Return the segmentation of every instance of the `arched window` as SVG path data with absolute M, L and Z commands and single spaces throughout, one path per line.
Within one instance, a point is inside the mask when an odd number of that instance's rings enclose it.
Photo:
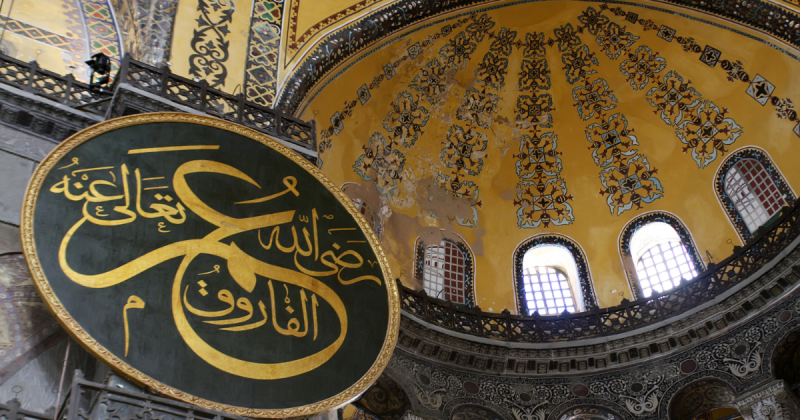
M 637 217 L 627 224 L 620 237 L 620 251 L 633 294 L 636 298 L 649 297 L 654 293 L 660 293 L 678 286 L 682 279 L 692 280 L 704 269 L 691 236 L 686 228 L 678 218 L 670 214 L 662 212 L 651 212 Z
M 584 405 L 578 407 L 570 408 L 560 416 L 555 418 L 559 420 L 620 420 L 623 418 L 607 408 L 588 405 Z
M 463 242 L 447 239 L 443 239 L 438 243 L 428 245 L 419 240 L 417 246 L 417 258 L 416 276 L 421 282 L 426 293 L 430 296 L 459 304 L 471 306 L 475 303 L 472 290 L 473 282 L 473 258 L 470 250 Z
M 667 411 L 669 419 L 694 420 L 717 419 L 741 420 L 743 418 L 737 409 L 735 403 L 737 395 L 732 386 L 722 380 L 715 378 L 704 378 L 684 386 L 670 398 Z
M 725 192 L 732 200 L 735 208 L 744 221 L 751 233 L 768 221 L 786 202 L 778 190 L 777 186 L 761 163 L 754 159 L 742 159 L 729 170 L 725 178 Z
M 765 151 L 754 147 L 747 147 L 738 150 L 730 155 L 722 164 L 717 173 L 715 185 L 719 199 L 732 221 L 739 234 L 744 241 L 751 239 L 755 231 L 763 226 L 778 213 L 783 206 L 794 203 L 795 196 L 783 177 L 774 165 Z
M 595 295 L 591 282 L 585 256 L 579 246 L 572 240 L 563 236 L 550 234 L 537 236 L 522 243 L 515 252 L 515 279 L 519 314 L 530 315 L 537 312 L 541 315 L 557 315 L 565 312 L 579 312 L 597 308 Z
M 360 184 L 352 182 L 346 182 L 341 187 L 342 191 L 346 193 L 351 199 L 356 208 L 359 212 L 366 220 L 375 233 L 378 238 L 380 238 L 382 233 L 382 223 L 379 212 L 364 199 L 359 197 L 365 196 L 364 186 Z
M 380 222 L 379 216 L 376 214 L 365 200 L 358 198 L 351 199 L 360 213 L 367 221 L 372 228 L 378 238 L 380 238 L 382 233 L 382 226 Z

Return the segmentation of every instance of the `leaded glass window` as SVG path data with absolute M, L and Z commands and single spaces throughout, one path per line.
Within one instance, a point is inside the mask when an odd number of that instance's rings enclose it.
M 743 159 L 735 164 L 727 173 L 725 183 L 725 191 L 732 201 L 737 211 L 744 221 L 748 229 L 753 232 L 766 222 L 786 204 L 785 200 L 773 179 L 760 162 L 754 159 Z
M 539 315 L 556 315 L 565 311 L 574 313 L 576 308 L 574 297 L 566 274 L 561 270 L 555 267 L 545 266 L 536 266 L 523 268 L 523 288 L 529 316 L 538 311 Z
M 666 291 L 678 286 L 682 279 L 691 280 L 697 276 L 696 265 L 687 251 L 678 234 L 672 226 L 662 222 L 652 222 L 643 226 L 636 231 L 631 239 L 630 249 L 636 265 L 637 276 L 643 297 L 650 297 L 654 292 L 659 293 Z
M 460 304 L 465 304 L 465 285 L 466 261 L 464 253 L 456 244 L 448 240 L 444 240 L 440 244 L 427 246 L 424 253 L 424 263 L 422 273 L 424 288 L 428 295 Z

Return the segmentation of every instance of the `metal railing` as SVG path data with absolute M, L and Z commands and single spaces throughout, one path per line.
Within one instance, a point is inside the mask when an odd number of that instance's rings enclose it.
M 0 53 L 0 82 L 21 89 L 25 91 L 92 114 L 104 116 L 107 108 L 114 94 L 108 90 L 102 91 L 95 89 L 91 89 L 88 84 L 75 80 L 72 74 L 64 76 L 40 68 L 35 61 L 26 63 Z
M 247 101 L 243 93 L 232 95 L 209 87 L 205 80 L 197 81 L 172 74 L 168 67 L 158 68 L 133 60 L 128 54 L 123 59 L 118 73 L 113 79 L 113 84 L 102 89 L 92 88 L 87 84 L 76 80 L 72 74 L 62 76 L 40 68 L 34 60 L 29 64 L 0 53 L 0 82 L 79 110 L 104 117 L 112 100 L 114 93 L 120 84 L 126 84 L 164 98 L 170 101 L 225 120 L 232 121 L 293 143 L 312 151 L 316 151 L 315 122 L 306 122 L 266 107 Z
M 27 410 L 21 408 L 20 402 L 16 398 L 9 401 L 5 404 L 0 404 L 0 417 L 9 420 L 36 419 L 34 420 L 53 420 L 53 416 L 47 416 L 47 415 Z
M 798 222 L 800 218 L 800 199 L 792 206 L 783 208 L 779 217 L 741 248 L 735 247 L 733 254 L 718 264 L 710 264 L 706 270 L 690 281 L 683 281 L 674 289 L 631 302 L 625 301 L 618 306 L 585 312 L 542 317 L 536 313 L 531 316 L 519 316 L 510 314 L 507 310 L 500 314 L 483 312 L 478 308 L 461 309 L 451 303 L 430 297 L 424 291 L 415 291 L 400 284 L 401 307 L 403 311 L 426 322 L 455 332 L 497 340 L 534 343 L 565 341 L 612 335 L 642 327 L 673 317 L 714 299 L 755 273 L 780 254 L 800 233 Z
M 174 102 L 217 117 L 240 124 L 294 143 L 316 152 L 316 139 L 314 122 L 305 122 L 272 109 L 245 100 L 244 94 L 232 95 L 209 87 L 205 80 L 197 81 L 173 74 L 168 67 L 157 68 L 131 59 L 127 54 L 121 64 L 120 71 L 114 83 L 123 83 L 150 92 Z
M 221 412 L 207 409 L 174 400 L 143 393 L 133 392 L 86 380 L 80 371 L 76 370 L 75 375 L 69 390 L 56 418 L 60 420 L 145 420 L 149 419 L 170 420 L 243 420 L 245 418 Z M 26 412 L 25 416 L 40 420 L 53 420 L 53 416 L 47 417 L 40 414 Z M 0 416 L 2 411 L 16 408 L 12 405 L 0 405 Z M 18 420 L 19 417 L 7 416 L 7 420 Z

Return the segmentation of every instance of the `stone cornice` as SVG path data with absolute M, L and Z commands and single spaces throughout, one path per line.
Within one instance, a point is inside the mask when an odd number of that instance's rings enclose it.
M 415 357 L 465 371 L 501 373 L 507 375 L 553 375 L 554 371 L 561 374 L 585 374 L 591 371 L 602 371 L 647 363 L 670 356 L 726 334 L 732 329 L 752 320 L 782 301 L 800 287 L 800 250 L 795 249 L 775 264 L 770 270 L 749 280 L 739 290 L 720 302 L 689 316 L 674 320 L 667 325 L 621 338 L 607 337 L 607 341 L 581 345 L 581 340 L 567 343 L 568 347 L 556 347 L 551 343 L 518 344 L 474 338 L 462 335 L 456 336 L 447 330 L 434 327 L 418 320 L 404 312 L 398 348 Z

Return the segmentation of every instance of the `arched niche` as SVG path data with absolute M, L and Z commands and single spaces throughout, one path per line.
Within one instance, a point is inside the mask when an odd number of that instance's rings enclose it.
M 800 397 L 800 327 L 788 333 L 776 346 L 772 356 L 772 371 L 777 379 L 781 379 L 785 381 L 785 387 L 792 390 L 796 396 Z
M 731 386 L 721 380 L 713 378 L 704 378 L 686 385 L 673 396 L 670 402 L 668 411 L 670 420 L 701 420 L 723 418 L 733 415 L 737 415 L 738 411 L 735 407 L 734 402 L 736 398 L 736 394 Z
M 478 405 L 472 404 L 467 404 L 456 407 L 451 413 L 450 420 L 505 420 L 505 418 L 492 409 Z
M 402 387 L 384 373 L 379 378 L 363 395 L 359 401 L 360 405 L 384 420 L 400 420 L 406 412 L 411 406 L 409 400 L 408 395 Z
M 576 407 L 573 407 L 555 418 L 558 420 L 620 420 L 623 418 L 607 408 L 595 406 L 580 406 Z

